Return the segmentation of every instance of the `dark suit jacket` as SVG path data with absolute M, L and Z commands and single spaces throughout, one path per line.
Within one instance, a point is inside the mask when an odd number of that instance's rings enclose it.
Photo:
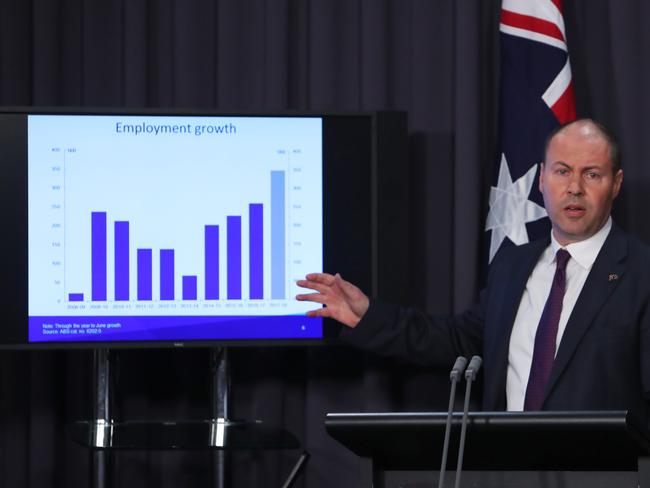
M 591 270 L 568 322 L 557 353 L 543 405 L 544 410 L 618 410 L 633 409 L 647 419 L 650 394 L 650 249 L 613 226 Z M 463 314 L 455 316 L 431 316 L 414 309 L 372 301 L 368 311 L 356 328 L 345 331 L 344 339 L 365 349 L 427 365 L 434 365 L 449 369 L 458 355 L 482 355 L 484 360 L 483 409 L 488 410 L 504 410 L 506 406 L 505 389 L 510 335 L 526 283 L 541 254 L 550 242 L 546 239 L 520 246 L 502 249 L 491 266 L 487 287 L 481 294 L 481 301 Z

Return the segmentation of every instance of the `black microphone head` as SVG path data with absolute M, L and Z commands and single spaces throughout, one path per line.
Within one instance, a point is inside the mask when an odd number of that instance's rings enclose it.
M 465 376 L 466 380 L 471 380 L 471 381 L 475 380 L 477 374 L 482 364 L 482 357 L 474 355 L 471 359 L 466 371 L 465 372 Z
M 456 360 L 452 369 L 450 373 L 450 381 L 458 380 L 461 376 L 467 364 L 467 360 L 464 356 L 459 356 Z

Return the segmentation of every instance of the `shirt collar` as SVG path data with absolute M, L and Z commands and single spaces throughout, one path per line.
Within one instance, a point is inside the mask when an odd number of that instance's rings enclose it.
M 569 244 L 563 247 L 557 242 L 551 230 L 551 246 L 553 254 L 553 260 L 555 259 L 555 255 L 559 249 L 564 247 L 581 267 L 588 270 L 594 263 L 612 227 L 612 220 L 610 216 L 605 224 L 597 233 L 585 240 Z

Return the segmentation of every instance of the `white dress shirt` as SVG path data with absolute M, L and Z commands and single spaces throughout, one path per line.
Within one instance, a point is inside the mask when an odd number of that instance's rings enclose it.
M 510 336 L 506 385 L 507 411 L 522 411 L 531 366 L 537 328 L 546 302 L 549 295 L 556 267 L 556 253 L 562 246 L 556 241 L 551 231 L 551 243 L 541 255 L 526 284 Z M 566 287 L 556 342 L 556 354 L 569 318 L 589 273 L 612 227 L 611 216 L 604 226 L 594 235 L 586 240 L 570 244 L 564 247 L 571 256 L 566 267 Z

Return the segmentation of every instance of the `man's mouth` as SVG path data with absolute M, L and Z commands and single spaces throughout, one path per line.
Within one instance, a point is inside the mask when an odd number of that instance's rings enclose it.
M 586 211 L 586 210 L 583 206 L 576 204 L 570 204 L 564 207 L 564 209 L 565 213 L 570 217 L 580 217 L 584 215 Z

